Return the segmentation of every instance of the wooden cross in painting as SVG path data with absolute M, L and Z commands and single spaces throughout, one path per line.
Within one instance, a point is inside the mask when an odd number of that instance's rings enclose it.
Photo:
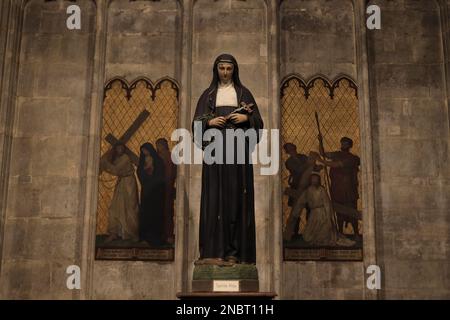
M 138 166 L 139 161 L 139 157 L 130 149 L 126 145 L 131 138 L 137 131 L 150 115 L 149 111 L 144 110 L 138 116 L 133 123 L 119 139 L 110 133 L 104 138 L 112 147 L 119 141 L 123 143 L 125 147 L 125 152 L 130 158 L 133 163 Z M 111 150 L 111 149 L 103 155 L 106 156 Z

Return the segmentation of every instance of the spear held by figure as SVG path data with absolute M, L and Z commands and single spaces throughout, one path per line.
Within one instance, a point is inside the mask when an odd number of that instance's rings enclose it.
M 323 137 L 321 131 L 318 113 L 315 110 L 315 115 L 316 123 L 318 131 L 319 149 L 320 150 L 324 150 L 323 141 Z M 331 181 L 330 179 L 328 170 L 326 166 L 324 167 L 325 173 L 325 180 L 329 194 L 331 200 Z M 338 227 L 336 214 L 334 209 L 334 205 L 332 201 L 331 202 L 332 216 L 333 224 L 339 233 L 339 229 Z

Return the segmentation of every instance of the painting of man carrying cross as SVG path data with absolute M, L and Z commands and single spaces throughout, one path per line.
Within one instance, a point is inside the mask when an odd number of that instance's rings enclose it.
M 139 212 L 138 195 L 136 179 L 134 174 L 135 170 L 129 156 L 125 152 L 125 145 L 121 142 L 117 142 L 112 149 L 101 158 L 100 165 L 100 170 L 108 172 L 110 174 L 118 177 L 114 190 L 113 196 L 108 211 L 109 215 L 108 226 L 108 236 L 104 243 L 109 243 L 117 239 L 128 240 L 136 243 L 139 239 L 139 229 L 138 218 Z

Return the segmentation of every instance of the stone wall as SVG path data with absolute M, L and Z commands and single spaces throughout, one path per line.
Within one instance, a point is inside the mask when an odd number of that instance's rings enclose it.
M 146 76 L 154 82 L 162 77 L 167 76 L 177 79 L 180 75 L 180 57 L 179 53 L 181 36 L 181 9 L 177 0 L 146 1 L 139 1 L 131 2 L 127 0 L 115 0 L 110 3 L 108 10 L 107 45 L 106 68 L 106 79 L 121 76 L 130 82 L 138 76 Z
M 163 76 L 174 77 L 181 85 L 180 127 L 189 128 L 198 97 L 211 80 L 211 67 L 215 57 L 224 51 L 235 55 L 240 65 L 242 81 L 254 94 L 267 128 L 279 127 L 278 80 L 291 72 L 308 78 L 317 72 L 333 78 L 342 72 L 354 78 L 359 85 L 362 140 L 367 145 L 362 154 L 364 177 L 364 262 L 281 262 L 281 190 L 278 176 L 259 176 L 259 166 L 255 166 L 258 266 L 262 291 L 274 290 L 284 299 L 348 299 L 377 297 L 365 289 L 365 267 L 375 262 L 382 267 L 382 289 L 378 298 L 449 298 L 450 199 L 449 132 L 449 14 L 447 1 L 412 0 L 376 1 L 382 10 L 382 30 L 366 31 L 363 1 L 342 1 L 284 0 L 279 8 L 276 0 L 219 0 L 104 1 L 78 0 L 82 13 L 82 31 L 69 31 L 65 27 L 67 1 L 5 0 L 0 3 L 0 153 L 0 268 L 0 298 L 72 298 L 175 299 L 176 292 L 189 289 L 193 263 L 198 257 L 198 216 L 200 201 L 201 166 L 180 167 L 177 185 L 176 257 L 174 263 L 114 262 L 94 261 L 95 214 L 102 90 L 105 80 L 118 75 L 130 81 L 142 75 L 154 81 Z M 66 287 L 66 267 L 72 263 L 82 266 L 82 291 L 69 291 Z M 375 193 L 371 192 L 371 178 L 375 180 Z
M 384 276 L 381 298 L 449 298 L 450 210 L 450 184 L 448 110 L 441 21 L 448 18 L 441 15 L 437 1 L 404 1 L 376 1 L 383 9 L 382 30 L 369 33 L 369 54 L 371 81 L 370 96 L 374 124 L 374 157 L 377 164 L 376 179 L 377 257 Z
M 83 29 L 72 33 L 65 27 L 66 7 L 60 2 L 49 2 L 44 5 L 41 0 L 32 0 L 25 6 L 21 39 L 16 98 L 13 104 L 14 116 L 8 119 L 14 123 L 12 134 L 8 187 L 4 227 L 1 278 L 1 295 L 10 298 L 73 298 L 78 294 L 65 289 L 66 267 L 80 262 L 81 218 L 84 159 L 86 152 L 86 110 L 89 105 L 89 95 L 92 72 L 89 62 L 93 54 L 95 11 L 92 1 L 79 1 L 79 6 L 85 11 Z
M 280 31 L 281 49 L 280 58 L 281 62 L 280 69 L 281 78 L 291 73 L 298 73 L 306 79 L 321 73 L 331 79 L 340 74 L 346 74 L 356 80 L 355 14 L 351 0 L 321 0 L 317 1 L 299 0 L 285 0 L 281 2 L 280 13 Z
M 8 27 L 10 11 L 10 0 L 7 1 L 3 1 L 0 6 L 0 89 L 0 170 L 0 273 L 1 271 L 1 262 L 3 243 L 3 239 L 2 234 L 4 234 L 3 228 L 4 224 L 4 214 L 7 190 L 8 184 L 6 180 L 7 172 L 6 168 L 9 166 L 9 160 L 5 153 L 9 153 L 9 148 L 8 147 L 11 134 L 9 122 L 10 117 L 9 115 L 10 111 L 8 107 L 9 94 L 7 94 L 9 86 L 4 83 L 9 82 L 4 79 L 9 76 L 10 72 L 8 66 L 12 65 L 10 57 L 7 57 L 8 37 Z

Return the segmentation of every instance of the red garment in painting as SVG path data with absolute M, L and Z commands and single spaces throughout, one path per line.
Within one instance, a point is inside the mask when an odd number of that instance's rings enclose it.
M 334 161 L 340 161 L 343 165 L 343 167 L 333 168 L 330 169 L 331 186 L 331 197 L 334 202 L 345 204 L 355 203 L 359 197 L 358 190 L 358 174 L 360 162 L 360 158 L 352 153 L 343 151 L 334 152 L 328 153 L 327 156 Z

